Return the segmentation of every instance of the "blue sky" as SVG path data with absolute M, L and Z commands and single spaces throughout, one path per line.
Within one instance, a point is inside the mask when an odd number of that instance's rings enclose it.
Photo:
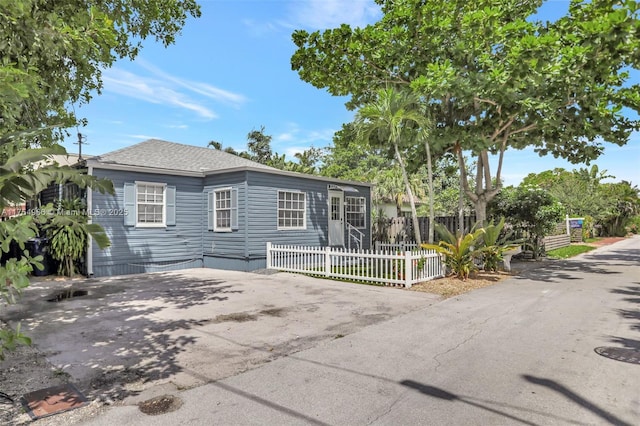
M 79 130 L 87 138 L 82 153 L 101 154 L 153 138 L 205 147 L 210 140 L 216 140 L 237 150 L 246 150 L 246 134 L 265 125 L 266 133 L 273 136 L 272 149 L 292 159 L 294 153 L 312 146 L 320 148 L 331 144 L 333 134 L 354 117 L 344 106 L 345 98 L 335 97 L 300 80 L 296 72 L 291 70 L 290 59 L 295 50 L 290 34 L 296 29 L 313 30 L 338 27 L 341 23 L 363 26 L 380 18 L 378 7 L 371 0 L 201 0 L 202 18 L 189 20 L 175 44 L 166 48 L 148 39 L 135 62 L 121 61 L 103 73 L 104 87 L 102 94 L 93 98 L 90 104 L 76 107 L 77 114 L 88 119 L 89 124 Z M 636 133 L 626 146 L 607 145 L 604 155 L 594 163 L 602 170 L 607 170 L 619 180 L 628 180 L 640 185 L 640 135 Z M 541 158 L 531 151 L 507 151 L 503 168 L 503 177 L 507 185 L 517 185 L 526 174 L 561 167 L 571 170 L 582 166 L 547 157 Z M 548 1 L 540 13 L 550 19 L 566 10 L 568 1 Z M 64 145 L 70 153 L 78 151 L 74 135 Z

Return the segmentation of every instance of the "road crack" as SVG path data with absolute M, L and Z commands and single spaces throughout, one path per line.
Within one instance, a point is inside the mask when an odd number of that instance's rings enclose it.
M 481 333 L 481 330 L 476 330 L 474 333 L 456 345 L 454 347 L 450 348 L 443 352 L 441 352 L 432 357 L 432 360 L 436 362 L 437 364 L 434 370 L 436 373 L 442 364 L 438 359 L 438 358 L 442 356 L 446 355 L 456 350 L 473 339 L 474 338 L 479 334 Z

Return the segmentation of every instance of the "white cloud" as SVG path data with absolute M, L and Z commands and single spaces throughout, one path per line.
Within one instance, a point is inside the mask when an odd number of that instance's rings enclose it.
M 243 19 L 242 22 L 243 24 L 248 30 L 251 35 L 259 37 L 279 32 L 282 24 L 278 22 L 261 22 L 251 19 Z
M 165 127 L 169 128 L 178 129 L 188 129 L 189 127 L 188 125 L 184 124 L 173 124 L 171 125 L 166 125 Z
M 153 139 L 159 139 L 159 137 L 155 136 L 146 135 L 142 134 L 127 134 L 126 137 L 134 139 L 146 140 Z
M 324 141 L 329 142 L 333 140 L 333 137 L 336 131 L 332 129 L 324 129 L 322 130 L 318 130 L 310 131 L 307 136 L 306 140 L 311 142 L 316 141 Z
M 295 1 L 290 3 L 290 14 L 289 19 L 299 25 L 315 30 L 319 30 L 338 27 L 344 23 L 354 26 L 362 27 L 374 22 L 379 18 L 381 14 L 380 7 L 371 0 L 309 0 L 307 1 Z
M 278 135 L 275 136 L 275 140 L 281 142 L 288 142 L 293 140 L 295 136 L 294 133 L 295 132 L 285 132 L 287 133 L 282 133 Z
M 195 82 L 172 75 L 165 72 L 144 60 L 138 60 L 135 62 L 156 76 L 161 78 L 163 81 L 173 83 L 192 92 L 196 93 L 214 100 L 226 103 L 238 107 L 246 101 L 246 97 L 240 94 L 235 93 L 201 82 Z
M 292 142 L 298 144 L 312 145 L 319 146 L 323 146 L 331 142 L 336 131 L 332 129 L 310 130 L 301 129 L 297 123 L 291 122 L 286 124 L 286 129 L 284 132 L 274 135 L 273 139 L 276 144 L 285 145 Z M 284 149 L 289 150 L 294 149 L 299 150 L 294 152 L 301 152 L 309 147 L 309 146 L 301 148 L 293 148 L 289 147 Z
M 292 122 L 287 124 L 287 131 L 274 136 L 274 141 L 279 142 L 289 142 L 295 140 L 300 131 L 298 124 Z
M 194 112 L 203 118 L 208 119 L 218 118 L 216 114 L 206 106 L 189 97 L 189 96 L 174 89 L 165 81 L 141 76 L 116 68 L 104 70 L 103 79 L 105 91 L 107 91 L 157 104 L 163 104 L 186 109 Z
M 286 148 L 284 152 L 286 155 L 287 159 L 291 160 L 295 155 L 297 153 L 301 153 L 306 150 L 309 149 L 309 146 L 293 146 L 295 147 L 290 147 Z
M 248 100 L 244 95 L 219 88 L 204 82 L 192 81 L 175 76 L 163 71 L 151 64 L 143 60 L 139 60 L 135 63 L 151 74 L 146 76 L 137 74 L 117 68 L 110 68 L 103 72 L 104 90 L 110 92 L 156 104 L 172 106 L 188 110 L 207 120 L 219 117 L 208 104 L 211 100 L 229 105 L 238 108 Z

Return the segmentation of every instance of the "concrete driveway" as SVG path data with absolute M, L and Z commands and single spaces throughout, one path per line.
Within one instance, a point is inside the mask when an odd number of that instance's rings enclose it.
M 640 425 L 640 365 L 629 356 L 640 351 L 640 237 L 635 237 L 565 261 L 549 262 L 542 268 L 532 269 L 493 286 L 477 290 L 370 326 L 349 335 L 274 361 L 238 375 L 175 394 L 184 404 L 175 411 L 152 417 L 142 413 L 136 405 L 115 406 L 86 423 L 97 426 L 128 425 L 384 425 L 530 425 Z M 609 346 L 626 357 L 603 356 L 595 349 Z
M 365 327 L 427 306 L 438 300 L 436 296 L 397 289 L 331 281 L 284 273 L 267 275 L 206 269 L 190 270 L 68 282 L 46 281 L 33 284 L 18 304 L 4 311 L 3 318 L 14 323 L 20 321 L 25 332 L 54 365 L 71 375 L 71 379 L 87 396 L 105 395 L 118 398 L 134 395 L 161 384 L 176 389 L 185 389 L 228 377 L 286 355 L 341 338 Z

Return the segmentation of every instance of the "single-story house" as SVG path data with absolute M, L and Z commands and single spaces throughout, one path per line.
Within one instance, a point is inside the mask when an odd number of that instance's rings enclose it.
M 387 219 L 391 219 L 399 217 L 404 217 L 411 218 L 412 214 L 410 202 L 408 196 L 404 195 L 403 194 L 402 203 L 399 207 L 394 200 L 384 199 L 380 200 L 373 205 L 374 211 L 379 215 Z M 424 201 L 414 196 L 414 201 L 416 208 L 425 204 Z
M 152 139 L 115 151 L 85 160 L 89 175 L 112 180 L 116 196 L 87 190 L 87 208 L 92 216 L 92 221 L 101 225 L 111 240 L 111 246 L 103 251 L 94 244 L 87 252 L 88 275 L 103 276 L 199 267 L 204 267 L 248 271 L 264 268 L 266 264 L 266 243 L 314 246 L 358 246 L 369 249 L 371 242 L 371 185 L 279 170 L 218 150 Z

